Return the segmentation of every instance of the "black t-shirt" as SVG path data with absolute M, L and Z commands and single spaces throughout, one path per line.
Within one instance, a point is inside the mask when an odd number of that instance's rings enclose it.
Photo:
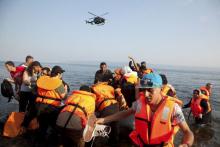
M 107 82 L 111 79 L 113 79 L 113 76 L 111 71 L 107 69 L 106 72 L 103 73 L 101 70 L 98 70 L 95 75 L 95 77 L 94 84 L 98 82 L 98 81 L 101 82 Z

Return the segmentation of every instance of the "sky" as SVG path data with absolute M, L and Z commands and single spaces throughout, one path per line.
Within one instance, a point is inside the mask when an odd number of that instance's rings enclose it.
M 56 62 L 73 63 L 77 61 L 91 61 L 128 62 L 128 56 L 132 56 L 137 62 L 144 61 L 151 64 L 195 66 L 214 67 L 220 67 L 220 0 L 119 0 L 36 0 L 0 0 L 0 60 L 4 61 L 8 60 L 19 61 L 24 61 L 25 57 L 30 54 L 37 60 L 43 62 Z M 105 25 L 101 26 L 86 24 L 85 20 L 92 17 L 88 12 L 94 13 L 98 15 L 108 12 L 109 14 L 104 16 L 106 20 Z

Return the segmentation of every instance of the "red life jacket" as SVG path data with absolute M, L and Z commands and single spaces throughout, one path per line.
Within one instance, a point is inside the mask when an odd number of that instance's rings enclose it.
M 203 99 L 207 100 L 208 106 L 208 112 L 212 111 L 211 110 L 211 107 L 209 102 L 208 99 L 207 99 L 203 97 L 198 97 L 200 98 L 192 98 L 191 104 L 191 108 L 193 116 L 195 117 L 199 117 L 199 113 L 200 114 L 204 113 L 204 109 L 202 108 L 200 104 Z
M 140 100 L 141 106 L 140 111 L 136 112 L 135 117 L 135 129 L 130 135 L 131 139 L 138 145 L 142 147 L 144 144 L 151 145 L 166 145 L 170 147 L 174 147 L 173 142 L 174 134 L 176 133 L 174 130 L 174 126 L 172 126 L 171 121 L 171 117 L 174 107 L 175 101 L 165 98 L 164 98 L 159 106 L 153 116 L 152 117 L 150 106 L 146 103 L 146 99 L 144 95 L 144 93 L 140 93 L 140 97 L 139 102 Z

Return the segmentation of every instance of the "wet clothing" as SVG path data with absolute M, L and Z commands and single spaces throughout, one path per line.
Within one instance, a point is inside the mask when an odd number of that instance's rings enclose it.
M 207 100 L 203 99 L 202 101 L 201 99 L 200 105 L 204 110 L 205 113 L 207 113 L 208 109 L 208 105 Z M 192 99 L 190 99 L 190 102 L 184 105 L 183 108 L 189 108 L 191 105 Z
M 57 119 L 56 124 L 58 127 L 62 136 L 66 136 L 64 137 L 66 138 L 62 137 L 61 140 L 64 147 L 66 143 L 69 143 L 69 146 L 79 146 L 83 144 L 84 144 L 84 142 L 82 138 L 82 134 L 83 130 L 84 129 L 87 122 L 87 117 L 92 114 L 94 114 L 95 108 L 95 94 L 88 92 L 80 90 L 74 90 L 70 96 L 69 96 L 65 102 L 65 106 L 59 114 Z M 71 134 L 75 134 L 76 135 L 71 135 Z M 65 141 L 62 140 L 64 139 Z
M 56 123 L 58 131 L 59 132 L 61 136 L 60 137 L 60 144 L 61 144 L 65 147 L 73 146 L 74 147 L 79 147 L 84 146 L 85 142 L 84 142 L 82 137 L 83 131 L 84 126 L 82 126 L 82 122 L 81 118 L 77 115 L 73 114 L 70 112 L 63 112 L 58 115 L 58 117 Z M 66 125 L 67 120 L 68 121 L 70 115 L 72 115 L 72 116 L 67 125 Z M 64 130 L 65 124 L 66 126 L 66 128 Z
M 22 92 L 22 90 L 19 94 L 20 97 L 19 102 L 19 112 L 22 112 L 29 111 L 31 107 L 33 107 L 35 103 L 35 100 L 36 96 L 32 94 L 34 93 L 30 92 Z
M 82 130 L 84 126 L 82 126 L 82 121 L 81 119 L 78 115 L 74 114 L 70 113 L 72 112 L 63 112 L 59 114 L 56 122 L 56 125 L 62 128 L 64 128 L 65 126 L 66 125 L 66 130 L 67 129 L 76 130 Z M 66 124 L 66 121 L 67 122 L 70 115 L 72 115 L 72 116 L 67 125 Z
M 208 100 L 203 99 L 200 101 L 200 105 L 202 108 L 203 109 L 202 118 L 196 117 L 194 117 L 196 125 L 197 124 L 206 124 L 210 122 L 211 122 L 211 111 L 209 109 L 209 105 L 207 101 Z M 183 108 L 187 108 L 191 106 L 192 100 L 192 98 L 189 103 L 184 105 Z
M 104 74 L 101 70 L 99 70 L 95 73 L 95 77 L 94 84 L 96 84 L 98 82 L 109 82 L 110 79 L 113 79 L 113 74 L 108 68 L 105 72 Z
M 84 147 L 85 143 L 82 137 L 83 131 L 81 130 L 65 129 L 62 128 L 62 127 L 58 127 L 56 128 L 60 134 L 60 136 L 59 141 L 62 146 L 63 144 L 63 147 Z
M 96 137 L 94 142 L 94 146 L 98 147 L 102 147 L 106 145 L 110 145 L 113 146 L 113 144 L 117 143 L 119 140 L 119 126 L 118 122 L 110 122 L 112 123 L 107 123 L 104 125 L 109 125 L 111 127 L 111 131 L 109 135 L 109 139 L 108 137 Z M 120 104 L 117 103 L 113 104 L 104 108 L 102 111 L 98 112 L 97 117 L 101 117 L 102 118 L 116 113 L 119 112 L 119 105 Z
M 38 79 L 37 83 L 38 89 L 38 95 L 36 99 L 36 103 L 37 117 L 39 121 L 39 128 L 41 136 L 44 137 L 46 134 L 48 127 L 49 126 L 55 127 L 57 117 L 62 107 L 61 106 L 63 98 L 60 95 L 66 92 L 65 91 L 64 86 L 61 80 L 57 77 L 54 77 L 42 76 Z

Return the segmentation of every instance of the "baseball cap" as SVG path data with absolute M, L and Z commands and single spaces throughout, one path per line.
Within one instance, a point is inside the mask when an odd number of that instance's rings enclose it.
M 162 87 L 162 79 L 160 75 L 155 73 L 150 73 L 145 75 L 144 75 L 142 79 L 140 81 L 140 87 L 138 88 L 158 88 Z
M 61 74 L 62 73 L 66 71 L 64 70 L 59 66 L 54 66 L 51 71 L 51 74 L 55 74 L 55 75 L 59 73 Z

